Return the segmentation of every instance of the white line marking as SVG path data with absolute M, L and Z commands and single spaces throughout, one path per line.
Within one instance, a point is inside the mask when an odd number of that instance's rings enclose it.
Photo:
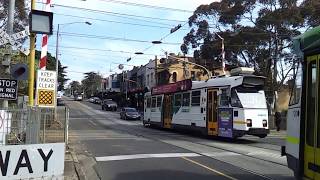
M 96 157 L 96 161 L 100 162 L 103 161 L 115 161 L 124 160 L 137 159 L 154 158 L 164 158 L 181 157 L 197 157 L 201 156 L 200 154 L 192 153 L 163 153 L 161 154 L 144 154 L 126 155 L 120 155 L 112 156 Z
M 237 156 L 242 155 L 237 153 L 224 151 L 225 152 L 219 152 L 205 153 L 201 153 L 202 155 L 212 157 L 218 157 L 233 156 Z
M 88 121 L 95 126 L 97 126 L 97 124 L 91 120 Z

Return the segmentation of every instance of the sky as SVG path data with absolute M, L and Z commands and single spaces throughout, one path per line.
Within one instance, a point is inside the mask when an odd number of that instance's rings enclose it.
M 111 74 L 122 72 L 118 68 L 118 64 L 125 64 L 124 70 L 128 70 L 135 66 L 145 65 L 150 59 L 154 59 L 155 55 L 163 56 L 165 52 L 180 53 L 180 46 L 183 41 L 183 37 L 190 31 L 187 21 L 197 7 L 202 4 L 209 4 L 215 0 L 120 0 L 52 0 L 54 5 L 51 10 L 54 14 L 54 34 L 49 37 L 49 53 L 55 56 L 56 36 L 57 25 L 60 24 L 59 49 L 59 59 L 64 66 L 68 66 L 67 71 L 68 78 L 72 80 L 81 81 L 83 77 L 83 73 L 93 71 L 100 73 L 104 78 Z M 167 42 L 170 44 L 164 44 L 152 45 L 151 41 L 159 40 L 170 33 L 170 29 L 179 24 L 184 25 L 181 29 L 165 38 L 162 42 Z M 156 8 L 152 8 L 133 6 L 121 2 L 126 2 L 179 9 L 188 11 L 166 10 Z M 43 9 L 42 0 L 37 0 L 36 9 Z M 37 49 L 41 50 L 41 37 L 37 37 Z M 143 52 L 145 55 L 135 55 L 134 52 Z M 128 41 L 127 39 L 143 41 L 139 42 Z M 92 25 L 84 24 L 89 21 Z M 126 60 L 131 57 L 130 63 Z M 151 17 L 149 18 L 143 18 L 139 16 Z M 75 23 L 67 25 L 64 23 Z M 91 38 L 87 38 L 89 34 Z

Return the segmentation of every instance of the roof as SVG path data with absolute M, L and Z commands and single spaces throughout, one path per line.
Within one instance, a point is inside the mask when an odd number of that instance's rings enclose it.
M 210 79 L 207 81 L 193 81 L 192 84 L 192 89 L 197 89 L 207 87 L 218 87 L 229 86 L 233 87 L 241 85 L 243 81 L 243 76 L 226 76 L 224 77 L 218 77 Z
M 318 48 L 320 48 L 320 26 L 318 26 L 294 38 L 294 46 L 299 46 L 300 50 L 304 52 L 312 50 Z M 299 51 L 297 47 L 296 49 L 298 51 Z

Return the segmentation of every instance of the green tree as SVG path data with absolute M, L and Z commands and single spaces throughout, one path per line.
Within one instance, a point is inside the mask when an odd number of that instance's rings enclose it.
M 82 79 L 82 84 L 84 92 L 87 98 L 88 97 L 89 97 L 97 94 L 100 89 L 101 82 L 102 76 L 94 72 L 88 72 L 83 74 L 85 75 L 85 76 L 83 80 Z
M 218 34 L 225 39 L 226 62 L 233 65 L 254 67 L 257 74 L 262 75 L 267 77 L 267 90 L 270 105 L 275 100 L 274 92 L 280 89 L 289 76 L 293 66 L 295 58 L 292 54 L 291 49 L 291 39 L 307 29 L 314 26 L 318 23 L 320 14 L 317 8 L 320 4 L 318 0 L 304 0 L 300 3 L 296 0 L 222 0 L 219 2 L 214 2 L 208 5 L 202 5 L 197 8 L 194 13 L 189 19 L 190 32 L 184 38 L 184 42 L 181 46 L 181 50 L 185 53 L 193 50 L 194 56 L 201 65 L 200 59 L 213 62 L 213 65 L 221 64 L 221 40 L 215 35 Z M 208 66 L 206 63 L 202 65 Z
M 81 84 L 77 81 L 72 81 L 70 84 L 70 90 L 72 91 L 69 91 L 73 94 L 76 92 L 82 92 L 82 88 Z

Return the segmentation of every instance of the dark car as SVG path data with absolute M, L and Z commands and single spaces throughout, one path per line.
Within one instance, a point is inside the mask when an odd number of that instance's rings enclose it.
M 101 99 L 97 97 L 94 97 L 94 102 L 93 103 L 97 104 L 101 104 Z
M 120 118 L 123 119 L 127 120 L 130 119 L 136 120 L 141 119 L 141 116 L 139 112 L 134 108 L 130 108 L 126 107 L 127 108 L 122 108 L 120 114 Z
M 63 98 L 57 98 L 57 106 L 65 106 L 65 104 L 63 100 L 61 99 Z
M 117 110 L 117 103 L 109 99 L 105 100 L 104 100 L 101 102 L 102 110 L 106 110 L 115 111 Z

